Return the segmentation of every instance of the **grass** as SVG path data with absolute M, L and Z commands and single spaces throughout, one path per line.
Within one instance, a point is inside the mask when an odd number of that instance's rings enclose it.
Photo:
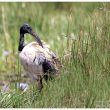
M 83 108 L 110 107 L 110 61 L 110 15 L 110 3 L 64 3 L 25 3 L 0 3 L 0 14 L 1 12 L 0 21 L 0 69 L 1 81 L 5 81 L 7 82 L 11 80 L 15 80 L 15 83 L 9 84 L 11 88 L 9 92 L 4 93 L 0 94 L 0 107 L 3 108 L 9 107 L 20 108 L 39 108 L 43 107 L 48 108 Z M 36 89 L 35 89 L 34 85 L 30 84 L 30 89 L 23 93 L 19 91 L 16 87 L 16 82 L 22 81 L 24 80 L 20 76 L 24 71 L 19 61 L 17 47 L 18 49 L 19 30 L 20 26 L 25 22 L 29 23 L 39 35 L 40 35 L 41 39 L 45 40 L 58 55 L 63 65 L 60 77 L 56 79 L 51 81 L 47 85 L 44 81 L 44 86 L 43 90 L 40 95 Z M 32 41 L 33 39 L 27 35 L 26 40 L 28 42 Z M 9 52 L 9 55 L 4 54 L 5 50 Z M 13 75 L 10 77 L 8 76 Z

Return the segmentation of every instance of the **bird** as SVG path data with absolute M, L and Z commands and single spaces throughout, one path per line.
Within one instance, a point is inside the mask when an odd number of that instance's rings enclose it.
M 20 28 L 20 33 L 18 49 L 19 53 L 19 58 L 21 63 L 24 68 L 24 69 L 29 77 L 31 78 L 32 82 L 37 82 L 37 85 L 38 91 L 41 91 L 43 87 L 42 79 L 43 81 L 43 79 L 47 82 L 48 80 L 52 78 L 52 76 L 58 76 L 59 74 L 59 68 L 61 67 L 61 63 L 57 55 L 50 49 L 49 45 L 42 40 L 40 38 L 37 34 L 37 33 L 33 31 L 32 27 L 27 23 L 24 23 Z M 25 44 L 25 36 L 24 36 L 25 34 L 29 34 L 36 40 L 28 44 Z

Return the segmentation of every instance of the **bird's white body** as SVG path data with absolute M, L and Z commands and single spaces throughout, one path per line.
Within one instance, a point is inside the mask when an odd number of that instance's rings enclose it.
M 21 63 L 23 66 L 28 75 L 31 77 L 32 81 L 33 81 L 37 80 L 38 88 L 39 91 L 41 91 L 43 87 L 42 81 L 43 77 L 47 83 L 48 78 L 52 78 L 52 76 L 58 76 L 58 70 L 61 66 L 59 61 L 55 54 L 50 50 L 48 45 L 45 42 L 41 41 L 41 39 L 39 37 L 27 23 L 26 23 L 22 25 L 20 29 L 20 34 L 18 50 L 20 51 L 19 58 L 20 56 Z M 24 45 L 24 34 L 26 34 L 26 33 L 30 34 L 34 38 L 36 42 L 32 42 L 25 46 Z
M 24 47 L 22 51 L 21 51 L 19 55 L 21 62 L 21 63 L 23 66 L 28 75 L 30 76 L 32 80 L 34 80 L 38 79 L 39 76 L 43 76 L 44 73 L 43 72 L 42 64 L 40 63 L 44 62 L 41 60 L 47 59 L 52 62 L 53 62 L 53 58 L 51 57 L 55 56 L 56 58 L 56 55 L 50 50 L 48 45 L 43 42 L 42 41 L 43 45 L 43 48 L 40 46 L 39 45 L 37 42 L 32 42 L 30 43 Z

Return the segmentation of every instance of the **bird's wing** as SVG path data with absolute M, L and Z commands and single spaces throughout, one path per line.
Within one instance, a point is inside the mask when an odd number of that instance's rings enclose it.
M 62 66 L 62 65 L 59 59 L 55 53 L 50 49 L 49 45 L 47 45 L 44 41 L 43 43 L 44 49 L 44 53 L 47 59 L 45 63 L 43 64 L 44 72 L 46 69 L 46 73 L 48 70 L 52 72 L 57 72 L 55 71 L 59 72 L 58 71 Z M 48 69 L 47 70 L 47 68 L 48 68 Z
M 44 74 L 45 73 L 48 72 L 53 72 L 57 71 L 59 67 L 56 66 L 59 66 L 59 62 L 57 56 L 56 55 L 49 47 L 46 43 L 44 44 L 43 42 L 43 48 L 35 43 L 34 43 L 30 46 L 33 46 L 35 50 L 35 57 L 33 61 L 37 64 L 35 65 L 42 65 L 43 69 Z
M 53 61 L 52 60 L 52 55 L 50 59 L 50 55 L 47 56 L 47 52 L 45 55 L 45 51 L 43 54 L 41 51 L 37 51 L 36 54 L 35 58 L 33 60 L 34 63 L 35 61 L 36 65 L 42 65 L 43 71 L 44 73 L 51 72 L 55 72 L 56 69 Z

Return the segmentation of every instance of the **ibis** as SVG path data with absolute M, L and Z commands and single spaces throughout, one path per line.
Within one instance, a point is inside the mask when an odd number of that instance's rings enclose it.
M 38 90 L 41 91 L 43 87 L 42 79 L 43 81 L 43 79 L 47 82 L 50 76 L 58 76 L 59 72 L 59 68 L 61 65 L 61 64 L 58 57 L 56 55 L 50 48 L 49 45 L 48 45 L 42 40 L 40 38 L 37 34 L 37 33 L 34 32 L 32 28 L 29 24 L 26 23 L 24 24 L 20 27 L 20 35 L 18 49 L 19 53 L 19 57 L 20 61 L 24 68 L 24 69 L 29 77 L 33 80 L 32 81 L 37 83 Z M 36 40 L 28 44 L 25 44 L 25 39 L 23 39 L 27 36 L 24 36 L 26 33 L 31 35 L 31 36 Z

